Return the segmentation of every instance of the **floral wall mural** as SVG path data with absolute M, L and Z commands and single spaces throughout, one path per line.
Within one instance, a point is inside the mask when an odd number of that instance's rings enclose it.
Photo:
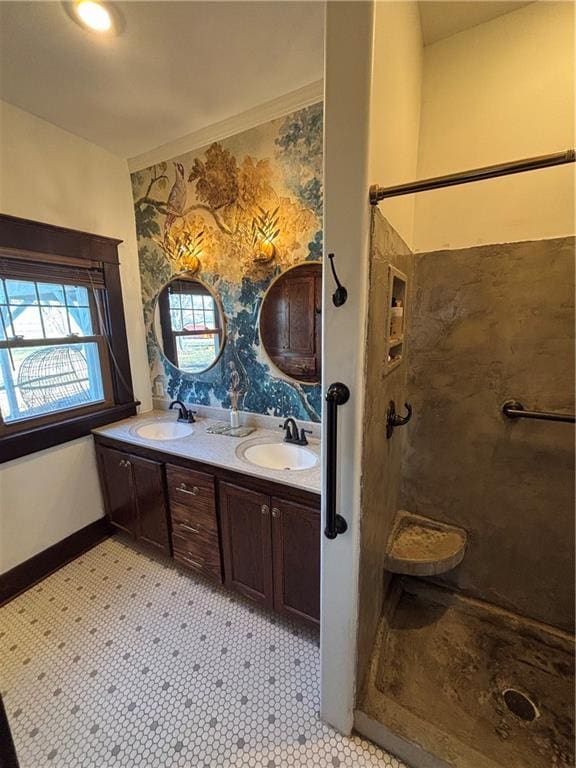
M 240 377 L 240 410 L 319 421 L 321 413 L 320 385 L 307 385 L 287 380 L 269 363 L 259 343 L 258 320 L 261 300 L 274 277 L 298 263 L 322 259 L 322 104 L 317 104 L 202 148 L 132 174 L 145 322 L 153 390 L 160 385 L 170 398 L 203 405 L 229 407 L 230 372 L 237 371 Z M 216 366 L 202 374 L 182 373 L 159 352 L 152 329 L 155 299 L 160 289 L 173 275 L 189 270 L 219 294 L 227 320 L 227 335 L 224 353 Z

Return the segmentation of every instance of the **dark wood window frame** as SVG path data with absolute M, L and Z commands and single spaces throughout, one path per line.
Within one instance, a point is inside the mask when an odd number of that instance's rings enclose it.
M 0 463 L 33 453 L 88 435 L 94 428 L 135 414 L 138 403 L 134 401 L 121 288 L 118 252 L 120 240 L 0 214 L 0 261 L 7 260 L 24 274 L 33 274 L 35 263 L 39 271 L 48 264 L 53 271 L 62 268 L 63 276 L 76 270 L 79 278 L 89 270 L 100 278 L 102 332 L 105 336 L 108 349 L 105 362 L 109 369 L 111 389 L 103 403 L 50 415 L 46 423 L 26 424 L 26 420 L 12 425 L 0 435 Z

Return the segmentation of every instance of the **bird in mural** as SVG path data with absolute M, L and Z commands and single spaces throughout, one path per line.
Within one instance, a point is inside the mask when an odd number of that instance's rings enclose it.
M 182 213 L 185 207 L 187 194 L 186 182 L 184 176 L 184 166 L 178 162 L 174 162 L 175 170 L 176 170 L 174 183 L 169 193 L 167 201 L 167 207 L 172 210 L 178 213 Z M 163 230 L 168 233 L 174 221 L 179 217 L 175 214 L 167 213 Z

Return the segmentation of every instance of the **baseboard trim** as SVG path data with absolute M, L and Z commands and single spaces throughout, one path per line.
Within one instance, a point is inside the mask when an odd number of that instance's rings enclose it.
M 45 578 L 49 575 L 111 535 L 112 530 L 107 518 L 100 518 L 5 573 L 0 576 L 0 606 L 4 604 Z

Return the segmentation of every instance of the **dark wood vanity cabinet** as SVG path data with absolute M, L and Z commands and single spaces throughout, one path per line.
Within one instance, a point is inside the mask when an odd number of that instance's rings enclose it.
M 216 505 L 215 480 L 212 475 L 173 465 L 166 464 L 166 477 L 172 527 L 173 556 L 175 560 L 209 577 L 222 581 L 222 574 Z
M 270 497 L 264 494 L 228 483 L 220 483 L 220 503 L 226 583 L 230 586 L 264 606 L 273 607 L 272 542 L 271 535 Z
M 309 623 L 318 624 L 320 615 L 320 499 L 314 494 L 227 471 L 182 460 L 182 464 L 173 463 L 174 458 L 146 448 L 123 449 L 122 444 L 96 436 L 98 464 L 108 518 L 115 527 L 173 557 L 178 563 L 209 578 L 225 584 L 261 605 Z
M 223 482 L 220 487 L 222 532 L 226 584 L 261 604 L 282 613 L 317 624 L 320 617 L 320 515 L 318 509 Z
M 320 555 L 321 545 L 320 538 L 321 526 L 319 509 L 288 501 L 281 498 L 272 498 L 271 503 L 273 546 L 274 592 L 274 607 L 279 612 L 319 624 L 320 616 Z
M 110 521 L 114 526 L 128 533 L 133 537 L 169 554 L 170 549 L 162 467 L 162 463 L 108 447 L 98 445 L 97 454 L 101 481 L 107 514 Z

